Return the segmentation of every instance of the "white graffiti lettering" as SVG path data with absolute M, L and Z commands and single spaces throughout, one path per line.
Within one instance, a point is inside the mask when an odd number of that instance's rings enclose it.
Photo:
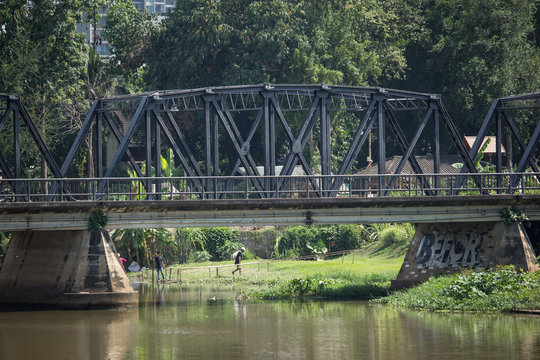
M 424 235 L 420 243 L 416 258 L 416 262 L 425 266 L 433 266 L 442 267 L 458 265 L 459 266 L 474 266 L 477 262 L 478 254 L 482 241 L 482 237 L 480 233 L 454 234 L 449 232 L 441 233 L 435 231 L 431 234 Z

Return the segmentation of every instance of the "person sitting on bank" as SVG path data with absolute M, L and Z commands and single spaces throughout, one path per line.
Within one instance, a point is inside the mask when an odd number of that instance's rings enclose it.
M 164 265 L 164 263 L 162 255 L 160 252 L 158 252 L 154 259 L 157 272 L 157 280 L 159 283 L 160 279 L 160 272 L 162 276 L 162 282 L 165 282 L 165 276 L 163 271 Z
M 234 256 L 235 264 L 237 267 L 237 269 L 232 271 L 233 277 L 235 273 L 237 271 L 239 271 L 239 275 L 241 275 L 241 265 L 240 265 L 245 248 L 243 247 L 238 251 L 236 252 Z

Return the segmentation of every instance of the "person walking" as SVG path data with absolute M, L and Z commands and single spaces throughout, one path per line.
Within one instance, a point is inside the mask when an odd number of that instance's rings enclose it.
M 164 263 L 162 255 L 160 252 L 158 252 L 154 259 L 157 272 L 157 280 L 159 283 L 160 279 L 160 272 L 162 277 L 162 282 L 165 282 L 165 276 L 163 271 L 164 265 Z
M 235 264 L 237 267 L 237 269 L 232 271 L 232 275 L 234 276 L 235 272 L 238 271 L 239 271 L 239 275 L 241 275 L 241 262 L 243 254 L 245 250 L 245 248 L 243 247 L 238 251 L 236 252 L 234 256 Z
M 121 257 L 120 253 L 118 253 L 118 256 L 120 261 L 123 268 L 125 269 L 125 263 L 128 261 L 125 258 Z

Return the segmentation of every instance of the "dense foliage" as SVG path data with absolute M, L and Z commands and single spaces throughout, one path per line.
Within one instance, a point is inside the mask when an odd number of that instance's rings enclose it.
M 475 310 L 492 311 L 511 310 L 517 308 L 524 308 L 533 309 L 540 308 L 540 271 L 533 273 L 516 270 L 514 266 L 504 266 L 504 267 L 483 271 L 466 271 L 462 273 L 448 276 L 432 277 L 425 283 L 411 289 L 395 293 L 388 297 L 377 301 L 384 303 L 388 303 L 398 306 L 437 310 Z
M 286 299 L 302 297 L 311 297 L 341 299 L 373 299 L 373 298 L 387 295 L 389 289 L 390 281 L 394 274 L 386 273 L 375 273 L 367 275 L 360 275 L 349 272 L 347 273 L 337 272 L 324 275 L 301 277 L 297 277 L 290 280 L 278 282 L 271 288 L 259 291 L 254 291 L 251 295 L 256 298 L 269 299 Z
M 9 0 L 3 2 L 0 13 L 0 91 L 20 94 L 56 159 L 61 163 L 92 100 L 102 95 L 147 90 L 274 82 L 289 83 L 323 83 L 398 87 L 417 91 L 440 93 L 461 131 L 474 134 L 493 99 L 504 95 L 537 91 L 540 87 L 539 4 L 537 0 L 488 0 L 484 1 L 428 0 L 270 0 L 194 0 L 180 1 L 166 19 L 160 22 L 145 12 L 138 12 L 130 0 L 47 0 L 41 1 Z M 96 42 L 86 43 L 83 35 L 76 32 L 76 23 L 97 23 L 101 22 L 100 6 L 108 10 L 108 19 L 103 36 L 109 43 L 114 55 L 106 64 L 95 53 Z M 332 155 L 341 158 L 353 132 L 355 122 L 341 116 L 333 119 L 331 130 L 336 140 Z M 23 171 L 43 176 L 46 172 L 29 137 L 23 137 Z M 92 165 L 83 153 L 77 160 L 77 170 L 81 173 L 92 172 Z M 0 143 L 5 158 L 10 159 L 11 147 L 2 136 Z M 518 118 L 518 124 L 529 138 L 530 126 L 525 118 Z M 310 147 L 311 156 L 316 156 L 317 147 Z M 66 136 L 50 136 L 59 132 Z
M 317 244 L 321 242 L 326 247 L 327 251 L 331 252 L 358 248 L 365 240 L 362 233 L 364 229 L 362 226 L 354 225 L 338 225 L 334 226 L 314 226 L 310 227 L 304 226 L 293 226 L 286 228 L 277 240 L 276 249 L 276 256 L 287 258 L 307 255 L 311 255 L 313 250 L 308 245 L 313 244 Z

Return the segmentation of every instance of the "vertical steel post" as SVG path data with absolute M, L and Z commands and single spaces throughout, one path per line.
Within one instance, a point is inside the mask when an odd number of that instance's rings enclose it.
M 325 91 L 318 92 L 320 99 L 320 114 L 321 126 L 320 130 L 321 144 L 321 174 L 323 175 L 322 184 L 322 188 L 324 195 L 330 189 L 329 182 L 329 177 L 323 177 L 331 174 L 331 153 L 330 130 L 330 118 L 328 101 L 329 93 Z
M 151 176 L 151 145 L 152 136 L 151 138 L 152 133 L 151 124 L 151 112 L 148 108 L 146 111 L 145 132 L 145 156 L 146 166 L 145 177 L 150 178 Z M 151 182 L 149 178 L 145 180 L 146 184 L 147 200 L 150 200 L 151 196 Z
M 96 130 L 97 164 L 97 173 L 99 178 L 103 177 L 103 157 L 102 138 L 103 134 L 101 133 L 103 132 L 102 125 L 102 113 L 98 111 L 97 115 L 96 126 Z
M 20 148 L 19 125 L 19 111 L 14 109 L 13 114 L 13 138 L 14 136 L 13 144 L 13 148 L 15 159 L 14 177 L 18 180 L 21 176 L 20 153 Z M 16 196 L 20 191 L 20 182 L 16 180 L 14 191 Z M 18 198 L 20 197 L 15 196 L 15 201 L 19 201 L 24 199 Z
M 211 133 L 211 118 L 210 101 L 206 97 L 202 97 L 205 103 L 205 144 L 206 166 L 206 176 L 212 176 L 212 162 L 211 141 L 212 140 Z M 208 194 L 210 191 L 209 186 L 211 186 L 211 182 L 206 178 L 203 182 L 203 187 L 208 190 Z
M 496 114 L 496 157 L 497 155 L 496 164 L 496 172 L 498 173 L 496 181 L 497 187 L 497 192 L 498 194 L 502 193 L 502 179 L 500 174 L 502 171 L 502 148 L 501 150 L 502 144 L 502 116 L 501 111 L 497 111 Z
M 384 175 L 386 172 L 385 163 L 386 159 L 385 138 L 385 128 L 383 108 L 383 104 L 384 96 L 379 94 L 376 98 L 377 102 L 378 136 L 378 169 L 379 175 Z M 383 176 L 379 176 L 379 195 L 381 195 L 385 187 L 385 179 Z
M 162 169 L 161 164 L 161 130 L 159 122 L 155 120 L 155 159 L 156 163 L 155 168 L 155 178 L 156 176 L 155 190 L 156 194 L 155 199 L 160 200 L 161 199 L 162 183 L 160 178 Z M 171 166 L 171 164 L 168 165 Z
M 439 175 L 440 171 L 440 115 L 438 107 L 435 102 L 432 102 L 434 107 L 435 107 L 434 112 L 434 155 L 434 173 Z M 441 184 L 440 177 L 436 175 L 435 180 L 435 195 L 439 195 L 440 191 Z
M 21 177 L 20 154 L 20 148 L 19 125 L 19 112 L 14 110 L 13 115 L 13 134 L 14 138 L 13 149 L 15 157 L 15 170 L 14 175 L 17 179 Z
M 215 176 L 219 176 L 219 118 L 216 112 L 214 110 L 213 123 L 213 137 L 214 141 L 213 143 L 214 149 L 213 147 L 214 152 L 213 156 L 214 158 L 213 175 Z
M 264 129 L 264 136 L 263 140 L 264 144 L 264 175 L 272 175 L 271 160 L 271 146 L 270 131 L 270 102 L 269 98 L 272 94 L 264 90 L 262 93 L 263 99 L 263 103 Z M 264 186 L 265 190 L 269 190 L 269 183 L 268 179 L 264 179 Z

